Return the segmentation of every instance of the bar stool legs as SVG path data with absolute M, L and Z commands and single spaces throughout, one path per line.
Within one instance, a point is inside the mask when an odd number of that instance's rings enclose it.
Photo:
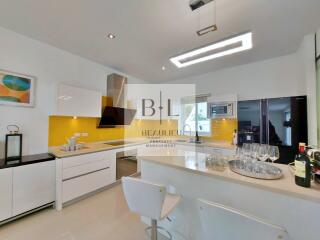
M 151 240 L 157 240 L 157 222 L 156 220 L 152 220 L 151 227 Z
M 150 237 L 151 240 L 158 240 L 158 229 L 163 230 L 163 232 L 167 234 L 168 240 L 172 240 L 172 236 L 170 232 L 164 228 L 157 225 L 157 220 L 151 220 L 151 226 L 150 226 L 145 229 L 146 235 Z M 150 233 L 147 231 L 151 230 L 151 233 Z

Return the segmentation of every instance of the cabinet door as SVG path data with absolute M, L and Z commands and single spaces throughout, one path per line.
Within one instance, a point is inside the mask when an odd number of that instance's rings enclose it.
M 58 87 L 56 103 L 57 103 L 55 115 L 66 116 L 94 117 L 101 117 L 101 108 L 102 102 L 101 98 L 102 96 L 100 92 L 79 88 L 60 84 Z
M 55 161 L 51 161 L 47 162 L 39 163 L 13 168 L 13 215 L 17 215 L 52 202 L 55 200 Z
M 64 203 L 94 191 L 104 187 L 110 184 L 111 173 L 110 168 L 106 168 L 108 169 L 103 169 L 99 171 L 79 177 L 68 180 L 63 182 L 63 187 L 62 185 L 63 193 L 63 200 L 62 200 Z
M 2 221 L 11 217 L 12 217 L 12 169 L 10 168 L 8 169 L 1 169 L 0 172 L 0 221 Z

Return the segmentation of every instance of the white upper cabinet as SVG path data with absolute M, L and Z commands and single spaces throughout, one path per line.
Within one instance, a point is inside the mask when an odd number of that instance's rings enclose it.
M 100 92 L 71 86 L 62 84 L 58 84 L 55 96 L 55 104 L 53 112 L 51 115 L 66 116 L 89 117 L 101 117 L 102 105 L 102 95 Z

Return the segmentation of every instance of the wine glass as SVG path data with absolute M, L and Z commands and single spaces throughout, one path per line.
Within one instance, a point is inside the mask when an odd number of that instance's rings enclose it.
M 236 156 L 235 154 L 236 159 L 241 160 L 243 156 L 243 149 L 242 148 L 238 146 L 236 149 Z
M 244 143 L 243 146 L 243 154 L 244 154 L 246 158 L 250 157 L 251 153 L 250 152 L 250 144 L 248 143 Z
M 269 151 L 270 161 L 271 159 L 272 163 L 280 158 L 280 155 L 278 146 L 270 146 Z
M 265 162 L 268 158 L 269 157 L 268 150 L 268 146 L 264 144 L 261 144 L 258 149 L 258 159 L 261 161 Z
M 256 160 L 258 156 L 258 154 L 259 144 L 255 143 L 252 143 L 250 147 L 251 153 L 251 157 Z

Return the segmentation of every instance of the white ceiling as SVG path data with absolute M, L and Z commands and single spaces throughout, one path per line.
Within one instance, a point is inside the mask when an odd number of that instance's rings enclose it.
M 0 0 L 1 11 L 0 18 L 0 26 L 7 28 L 89 59 L 150 82 L 156 82 L 167 81 L 213 71 L 224 68 L 292 53 L 296 51 L 304 35 L 314 32 L 320 25 L 320 0 L 217 0 L 217 22 L 219 30 L 201 37 L 196 36 L 198 21 L 198 13 L 192 12 L 188 6 L 189 0 L 27 0 Z M 180 69 L 171 64 L 169 58 L 182 52 L 208 44 L 236 33 L 242 32 L 252 29 L 254 36 L 254 49 L 250 51 L 241 53 Z M 213 6 L 209 5 L 201 10 L 201 23 L 213 19 Z M 106 35 L 111 32 L 116 35 L 116 40 L 107 40 Z M 161 66 L 166 66 L 166 70 L 162 71 Z

